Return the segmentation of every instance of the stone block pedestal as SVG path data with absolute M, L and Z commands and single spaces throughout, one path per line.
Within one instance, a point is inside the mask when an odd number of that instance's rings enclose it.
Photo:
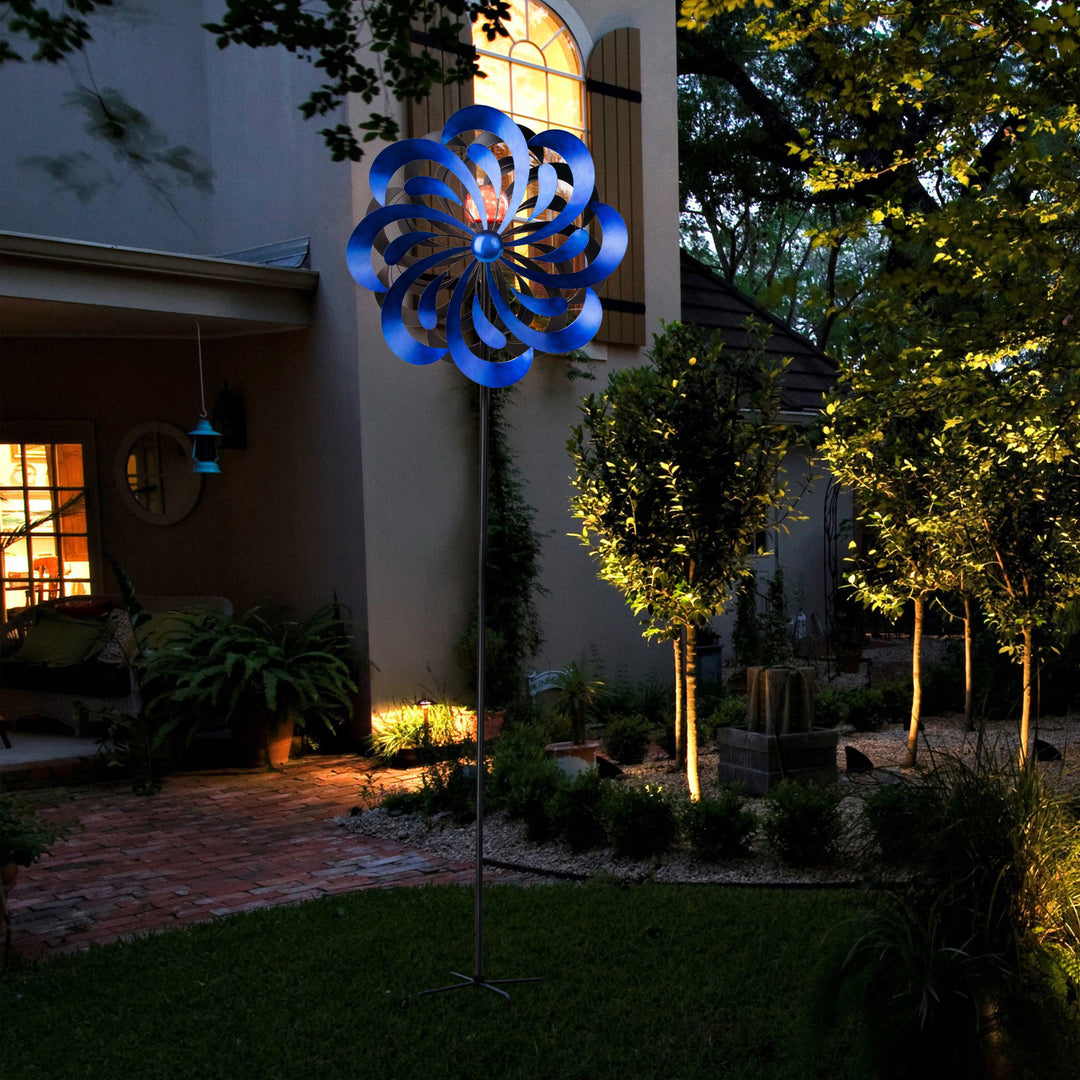
M 783 779 L 824 784 L 835 782 L 838 777 L 836 759 L 838 735 L 833 729 L 822 729 L 786 734 L 775 734 L 722 727 L 715 733 L 719 755 L 718 778 L 720 783 L 741 782 L 748 794 L 763 795 Z

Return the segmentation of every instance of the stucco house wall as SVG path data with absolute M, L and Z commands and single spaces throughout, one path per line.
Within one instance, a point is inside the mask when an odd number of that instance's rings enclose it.
M 147 314 L 107 297 L 100 322 L 55 318 L 72 295 L 34 295 L 2 345 L 3 420 L 85 419 L 95 422 L 102 541 L 146 593 L 221 592 L 241 608 L 266 596 L 306 611 L 335 593 L 352 607 L 372 663 L 371 696 L 374 705 L 464 685 L 451 652 L 466 623 L 475 591 L 476 437 L 469 401 L 476 389 L 449 363 L 414 369 L 393 356 L 380 338 L 376 300 L 354 284 L 345 267 L 343 245 L 370 201 L 365 177 L 378 143 L 358 166 L 331 162 L 315 123 L 303 121 L 296 107 L 314 76 L 309 66 L 284 53 L 218 47 L 196 24 L 220 14 L 218 4 L 163 0 L 143 22 L 126 22 L 121 14 L 99 23 L 87 56 L 98 85 L 115 85 L 176 143 L 184 143 L 215 171 L 212 193 L 188 187 L 155 192 L 108 157 L 108 150 L 83 134 L 81 116 L 64 103 L 72 78 L 63 67 L 6 64 L 1 72 L 1 231 L 202 256 L 218 256 L 297 237 L 310 238 L 309 267 L 319 278 L 304 328 L 287 319 L 261 328 L 214 315 L 197 300 Z M 619 594 L 597 581 L 586 551 L 569 538 L 567 432 L 576 417 L 580 385 L 565 378 L 565 362 L 542 359 L 522 384 L 513 409 L 513 443 L 544 540 L 544 644 L 537 667 L 558 666 L 594 647 L 609 665 L 640 673 L 668 668 L 667 651 L 645 644 Z M 674 19 L 665 4 L 554 0 L 551 6 L 578 34 L 583 52 L 617 26 L 636 26 L 642 34 L 642 120 L 649 158 L 644 177 L 647 322 L 650 334 L 679 311 Z M 187 431 L 198 417 L 195 321 L 200 320 L 208 399 L 227 381 L 247 402 L 248 447 L 222 453 L 222 476 L 207 479 L 197 510 L 176 525 L 158 527 L 136 520 L 121 504 L 112 472 L 124 431 L 145 420 L 165 420 Z M 56 184 L 31 159 L 66 153 L 92 155 L 84 170 L 107 169 L 119 180 L 86 200 Z M 641 359 L 639 348 L 596 345 L 597 375 Z M 5 281 L 20 277 L 24 263 L 5 262 Z M 76 295 L 94 312 L 93 284 Z M 355 120 L 365 107 L 357 101 L 348 107 Z

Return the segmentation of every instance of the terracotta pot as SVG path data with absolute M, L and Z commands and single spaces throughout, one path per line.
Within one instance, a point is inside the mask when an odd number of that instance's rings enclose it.
M 233 733 L 242 767 L 257 768 L 281 768 L 289 759 L 295 726 L 295 717 L 291 715 L 283 717 L 267 718 L 264 712 L 245 717 L 234 725 Z
M 499 736 L 505 717 L 505 710 L 485 710 L 484 738 L 485 742 L 492 741 Z M 475 741 L 477 732 L 475 712 L 463 711 L 458 720 L 458 727 L 461 739 Z

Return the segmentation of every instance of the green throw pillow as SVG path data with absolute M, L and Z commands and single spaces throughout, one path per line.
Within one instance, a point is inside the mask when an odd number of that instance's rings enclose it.
M 99 652 L 108 638 L 108 629 L 100 621 L 77 619 L 50 612 L 46 609 L 40 615 L 15 656 L 19 661 L 49 666 L 69 666 L 81 663 L 91 658 Z
M 149 613 L 149 618 L 139 624 L 136 634 L 141 649 L 149 651 L 168 647 L 190 633 L 198 618 L 197 612 L 169 611 Z

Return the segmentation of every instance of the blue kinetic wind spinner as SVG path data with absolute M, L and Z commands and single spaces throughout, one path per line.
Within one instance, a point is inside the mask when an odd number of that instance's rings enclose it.
M 440 139 L 405 139 L 386 148 L 373 161 L 369 183 L 377 206 L 354 228 L 345 253 L 354 280 L 380 296 L 382 333 L 393 353 L 411 364 L 426 365 L 449 356 L 467 377 L 479 385 L 480 404 L 477 627 L 486 627 L 486 600 L 489 392 L 517 383 L 529 369 L 535 351 L 561 354 L 581 347 L 594 337 L 602 318 L 601 304 L 593 288 L 619 265 L 628 243 L 625 223 L 613 208 L 594 200 L 594 166 L 588 150 L 578 137 L 559 129 L 528 136 L 509 116 L 489 106 L 470 106 L 450 116 Z M 476 739 L 475 892 L 475 954 L 473 975 L 452 972 L 461 982 L 420 992 L 429 995 L 470 985 L 510 997 L 498 984 L 532 982 L 535 978 L 488 980 L 483 971 L 483 870 L 484 722 L 478 718 Z M 485 632 L 477 635 L 477 718 L 485 717 Z
M 599 327 L 603 310 L 594 288 L 619 265 L 627 245 L 627 228 L 615 209 L 594 199 L 594 163 L 585 144 L 569 132 L 553 129 L 529 137 L 509 116 L 489 106 L 475 105 L 456 111 L 444 125 L 440 143 L 428 138 L 402 140 L 384 149 L 371 164 L 370 185 L 377 206 L 354 228 L 347 245 L 347 265 L 356 282 L 380 295 L 382 334 L 395 355 L 412 364 L 425 365 L 449 355 L 467 377 L 482 386 L 501 389 L 523 378 L 536 352 L 565 353 L 588 344 Z M 491 360 L 491 353 L 511 354 L 508 359 Z

